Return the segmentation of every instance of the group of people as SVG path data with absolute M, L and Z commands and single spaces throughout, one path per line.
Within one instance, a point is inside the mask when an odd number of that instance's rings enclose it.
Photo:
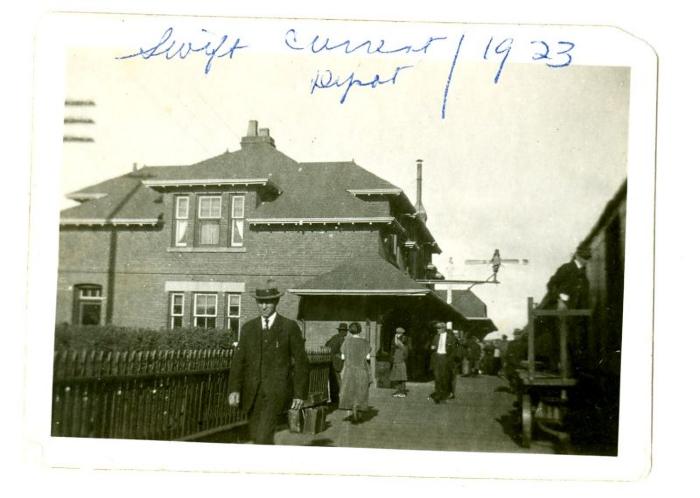
M 309 365 L 301 330 L 295 321 L 282 316 L 276 311 L 282 294 L 272 282 L 267 287 L 256 289 L 254 294 L 261 316 L 245 323 L 241 330 L 240 341 L 230 367 L 228 403 L 246 413 L 251 439 L 255 444 L 272 444 L 279 415 L 289 406 L 293 409 L 301 409 L 308 394 L 309 382 Z M 372 377 L 369 364 L 371 348 L 369 342 L 362 337 L 362 327 L 358 322 L 340 324 L 336 333 L 326 344 L 332 353 L 332 369 L 330 378 L 331 402 L 340 409 L 350 411 L 352 421 L 360 421 L 368 409 L 369 393 Z M 435 333 L 430 344 L 431 366 L 435 381 L 435 388 L 429 399 L 437 404 L 454 397 L 456 378 L 462 371 L 462 359 L 467 358 L 471 369 L 477 368 L 476 352 L 480 350 L 476 339 L 463 340 L 458 334 L 448 330 L 445 322 L 435 322 Z M 404 399 L 407 395 L 406 383 L 408 379 L 406 362 L 409 356 L 410 342 L 403 327 L 397 327 L 392 342 L 390 379 L 395 389 L 393 396 Z

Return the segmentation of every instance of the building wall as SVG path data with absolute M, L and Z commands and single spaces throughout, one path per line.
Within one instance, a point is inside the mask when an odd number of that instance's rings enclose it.
M 56 323 L 71 322 L 75 297 L 74 290 L 77 284 L 96 284 L 102 286 L 104 299 L 101 323 L 107 323 L 111 314 L 111 324 L 123 326 L 157 328 L 166 327 L 169 309 L 169 297 L 165 290 L 166 282 L 203 281 L 238 283 L 244 286 L 241 303 L 241 322 L 257 315 L 257 307 L 250 293 L 257 287 L 263 287 L 270 276 L 282 290 L 297 286 L 310 278 L 329 271 L 349 258 L 376 255 L 379 249 L 378 227 L 342 227 L 327 229 L 273 228 L 257 229 L 246 226 L 245 247 L 235 252 L 184 252 L 172 247 L 171 224 L 166 222 L 159 228 L 78 228 L 63 227 L 60 233 Z M 294 319 L 297 315 L 298 297 L 287 294 L 280 302 L 280 312 Z M 224 327 L 224 296 L 221 292 L 219 299 L 217 327 Z M 185 294 L 185 324 L 190 323 L 193 296 Z

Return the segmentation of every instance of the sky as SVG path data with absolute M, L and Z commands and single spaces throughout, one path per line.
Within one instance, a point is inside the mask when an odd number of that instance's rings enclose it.
M 527 258 L 527 266 L 503 265 L 499 274 L 500 285 L 479 285 L 472 289 L 486 304 L 500 335 L 525 325 L 527 297 L 542 298 L 549 276 L 570 257 L 626 177 L 630 72 L 627 67 L 576 65 L 554 69 L 525 56 L 532 47 L 515 37 L 512 52 L 494 83 L 503 53 L 494 55 L 488 28 L 471 30 L 461 45 L 455 27 L 372 24 L 368 26 L 278 22 L 237 24 L 199 20 L 197 25 L 174 23 L 173 37 L 200 45 L 224 32 L 237 34 L 248 47 L 234 52 L 233 57 L 215 59 L 205 75 L 206 58 L 199 53 L 166 61 L 165 57 L 116 59 L 157 43 L 167 26 L 144 23 L 129 37 L 125 27 L 109 25 L 111 45 L 87 49 L 77 44 L 66 52 L 65 98 L 95 101 L 95 107 L 65 113 L 93 119 L 94 125 L 69 125 L 65 133 L 92 135 L 95 143 L 64 143 L 61 195 L 131 171 L 132 166 L 187 165 L 237 148 L 250 120 L 258 120 L 260 127 L 268 127 L 279 151 L 300 162 L 350 160 L 399 187 L 414 201 L 416 194 L 416 159 L 423 159 L 423 202 L 428 214 L 428 226 L 444 252 L 433 259 L 439 270 L 451 278 L 484 279 L 490 275 L 490 266 L 463 266 L 465 259 L 488 259 L 497 247 L 503 258 Z M 386 40 L 385 48 L 411 46 L 413 53 L 375 54 L 337 50 L 312 53 L 307 45 L 316 33 L 338 40 Z M 344 88 L 311 88 L 317 74 L 326 78 L 328 69 L 339 84 L 351 75 L 368 83 L 376 73 L 384 83 L 366 87 L 352 86 L 341 105 Z M 282 41 L 293 25 L 297 50 L 286 47 Z M 203 35 L 199 30 L 204 26 L 216 35 Z M 424 49 L 429 37 L 442 37 Z M 73 205 L 64 199 L 61 208 Z

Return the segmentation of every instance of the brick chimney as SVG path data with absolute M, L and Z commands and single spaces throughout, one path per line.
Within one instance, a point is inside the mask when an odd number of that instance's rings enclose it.
M 241 138 L 241 147 L 244 148 L 253 144 L 268 144 L 275 148 L 275 141 L 270 135 L 269 128 L 262 128 L 258 129 L 258 122 L 255 120 L 250 120 L 248 124 L 247 135 Z
M 422 204 L 422 159 L 417 159 L 417 189 L 415 209 L 416 209 L 416 214 L 423 222 L 427 222 L 427 214 Z

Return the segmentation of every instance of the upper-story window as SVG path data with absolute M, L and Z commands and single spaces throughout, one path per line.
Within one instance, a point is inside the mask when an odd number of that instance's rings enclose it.
M 231 195 L 231 246 L 243 246 L 244 228 L 244 219 L 245 197 L 244 195 Z
M 220 237 L 221 220 L 222 212 L 222 196 L 200 196 L 198 200 L 199 203 L 198 208 L 198 241 L 200 245 L 209 245 L 214 246 L 219 245 Z
M 189 197 L 185 196 L 177 196 L 175 199 L 175 246 L 180 247 L 184 247 L 188 245 L 189 212 Z
M 203 252 L 225 250 L 228 246 L 234 252 L 243 250 L 245 234 L 245 210 L 246 196 L 245 192 L 231 193 L 209 193 L 175 194 L 173 201 L 172 230 L 171 247 L 186 251 L 197 251 L 199 247 Z

